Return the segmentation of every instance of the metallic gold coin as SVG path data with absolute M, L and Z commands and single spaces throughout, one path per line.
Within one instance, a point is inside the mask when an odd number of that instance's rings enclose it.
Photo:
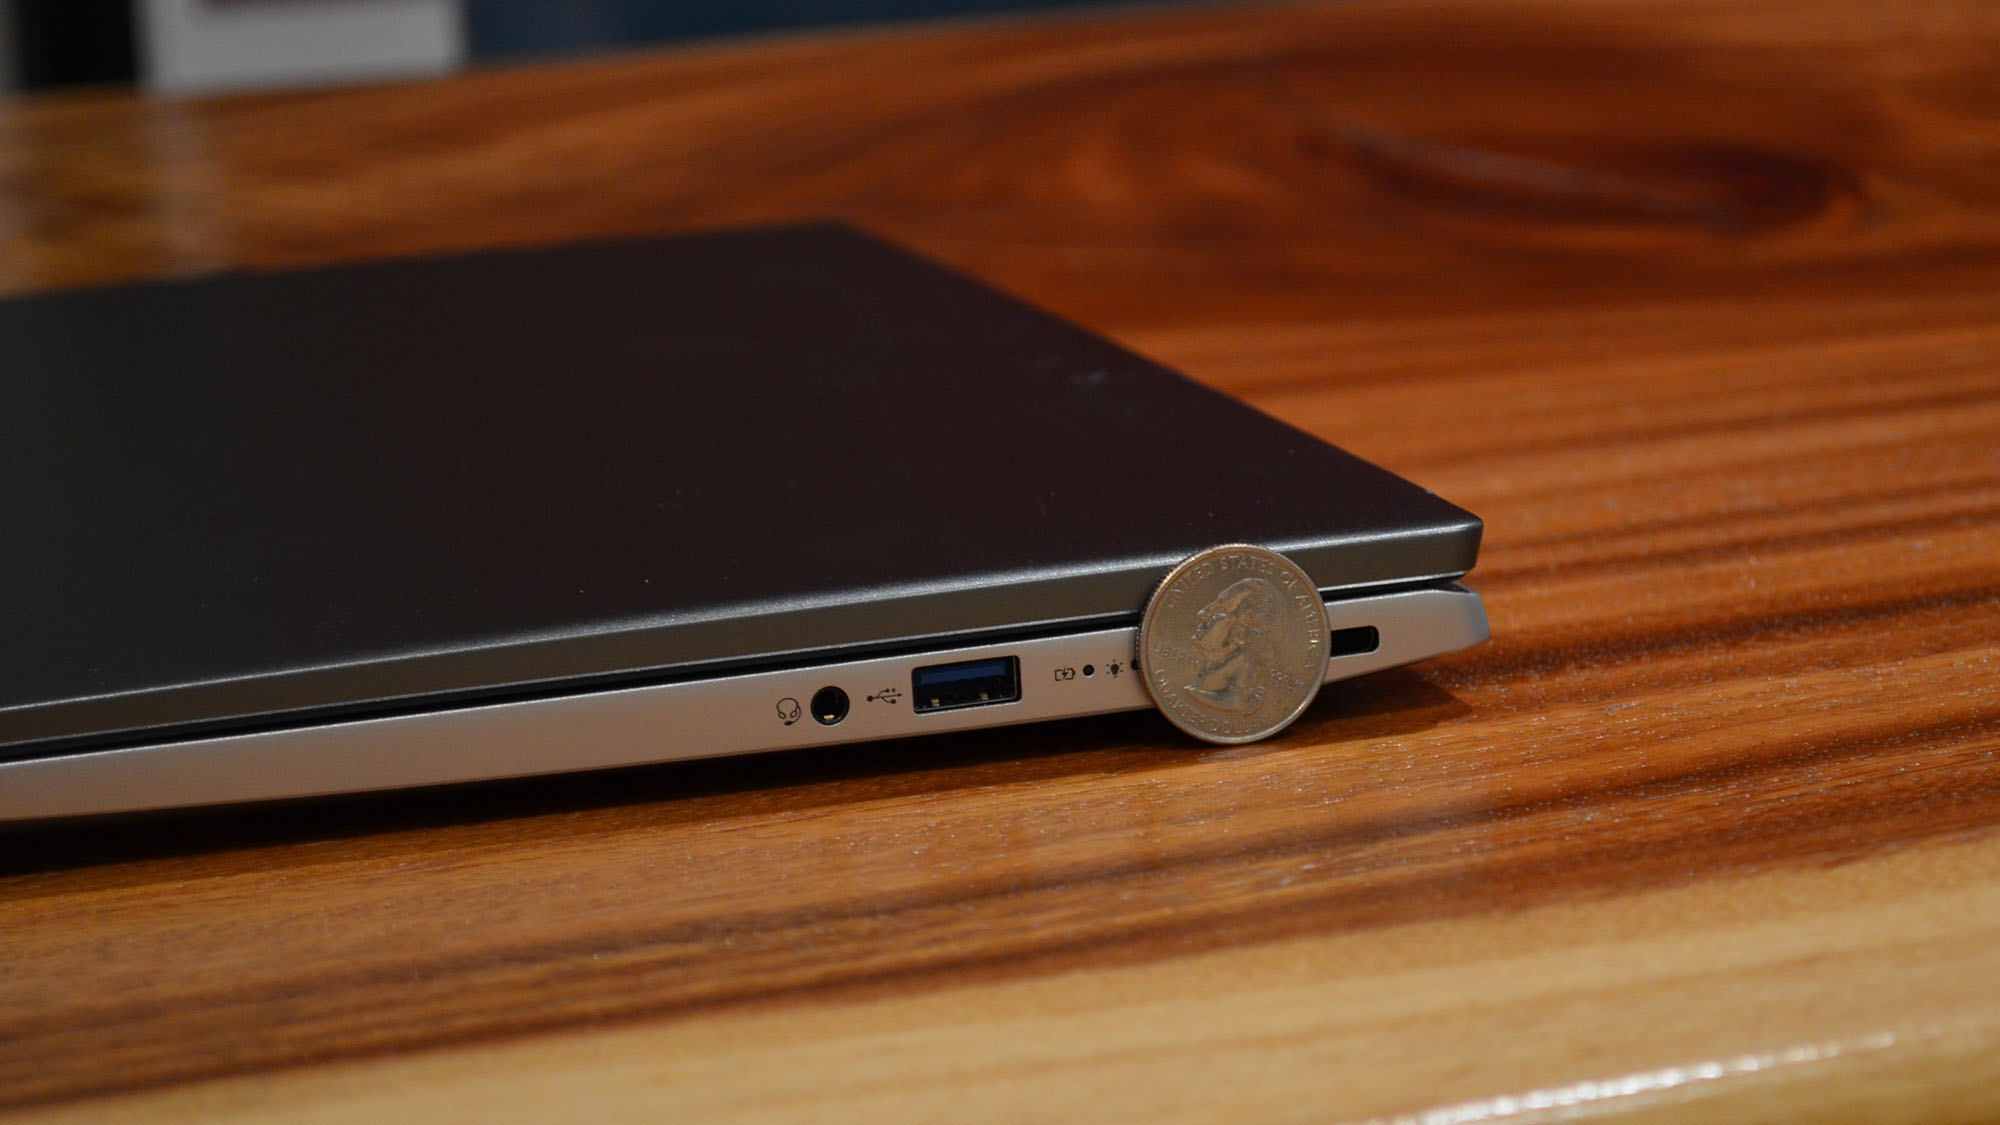
M 1311 577 L 1280 553 L 1249 545 L 1225 545 L 1198 552 L 1169 571 L 1146 605 L 1138 636 L 1138 657 L 1143 680 L 1157 706 L 1177 727 L 1196 738 L 1223 744 L 1247 743 L 1272 735 L 1292 723 L 1314 699 L 1325 676 L 1328 660 L 1328 625 L 1322 600 Z

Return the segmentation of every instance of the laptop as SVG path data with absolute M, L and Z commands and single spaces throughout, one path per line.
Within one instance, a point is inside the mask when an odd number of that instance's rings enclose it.
M 397 789 L 838 744 L 859 755 L 879 740 L 1152 707 L 1133 664 L 1141 611 L 1170 568 L 1217 543 L 1256 543 L 1296 563 L 1325 601 L 1328 681 L 1409 663 L 1485 639 L 1480 598 L 1456 582 L 1475 564 L 1480 520 L 1428 491 L 1098 337 L 924 259 L 837 225 L 811 224 L 37 294 L 0 303 L 0 624 L 0 821 L 16 822 Z

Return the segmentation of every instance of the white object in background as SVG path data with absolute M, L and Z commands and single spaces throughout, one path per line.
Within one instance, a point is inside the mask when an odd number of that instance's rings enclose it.
M 460 0 L 143 0 L 136 8 L 142 82 L 151 90 L 167 94 L 320 85 L 447 73 L 458 66 L 467 54 Z

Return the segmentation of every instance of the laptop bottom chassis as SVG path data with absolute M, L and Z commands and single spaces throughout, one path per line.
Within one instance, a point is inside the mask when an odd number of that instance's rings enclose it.
M 1137 625 L 1071 634 L 589 692 L 78 752 L 0 763 L 0 823 L 390 790 L 860 742 L 1149 708 L 1154 706 L 1133 666 Z M 1490 631 L 1478 594 L 1453 585 L 1326 601 L 1333 642 L 1327 683 L 1414 662 L 1479 643 Z

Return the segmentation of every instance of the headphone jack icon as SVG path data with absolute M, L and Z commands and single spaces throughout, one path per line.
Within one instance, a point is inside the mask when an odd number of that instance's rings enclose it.
M 787 697 L 778 701 L 776 708 L 777 714 L 785 726 L 792 726 L 801 716 L 801 706 L 795 698 Z

